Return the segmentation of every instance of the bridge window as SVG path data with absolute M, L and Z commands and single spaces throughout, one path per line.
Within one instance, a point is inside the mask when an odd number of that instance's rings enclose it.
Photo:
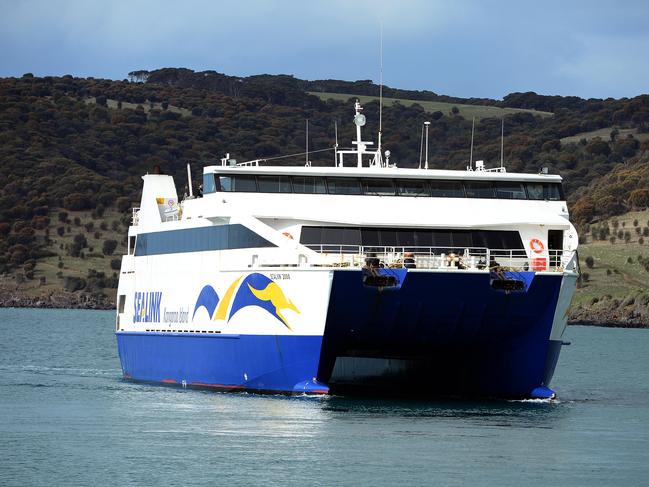
M 277 175 L 272 176 L 258 176 L 257 180 L 258 184 L 259 192 L 268 193 L 288 193 L 292 192 L 290 178 L 287 176 Z
M 330 194 L 347 195 L 356 195 L 361 194 L 361 190 L 359 180 L 355 178 L 327 178 L 327 183 L 328 189 Z
M 431 189 L 431 193 L 433 197 L 452 197 L 456 198 L 465 196 L 463 186 L 461 182 L 459 181 L 432 180 L 430 183 Z
M 395 196 L 395 189 L 393 181 L 390 179 L 362 179 L 363 193 L 367 195 L 382 196 Z
M 560 201 L 565 199 L 563 195 L 561 185 L 554 183 L 526 183 L 527 195 L 530 200 L 541 200 Z
M 564 201 L 565 197 L 560 183 L 551 182 L 480 181 L 441 180 L 339 177 L 324 177 L 292 175 L 246 175 L 240 174 L 220 175 L 215 179 L 213 174 L 206 174 L 203 181 L 204 193 L 211 193 L 215 191 L 236 192 L 286 193 L 313 194 L 355 195 L 428 197 L 451 198 L 468 198 L 520 200 L 528 199 L 537 200 Z
M 427 181 L 423 180 L 397 180 L 398 194 L 401 196 L 430 196 L 430 192 Z
M 466 181 L 464 185 L 466 193 L 466 197 L 471 198 L 494 198 L 494 189 L 492 183 L 488 181 Z
M 292 176 L 293 190 L 295 193 L 308 194 L 322 194 L 326 193 L 326 188 L 324 178 L 320 177 L 300 176 Z
M 220 191 L 231 192 L 256 192 L 257 190 L 256 180 L 255 176 L 241 175 L 234 175 L 230 176 L 220 176 L 219 181 Z
M 503 199 L 526 199 L 525 187 L 524 187 L 523 183 L 517 182 L 496 182 L 495 184 L 496 198 Z
M 214 174 L 212 173 L 207 173 L 203 175 L 203 194 L 206 194 L 216 192 L 216 187 Z

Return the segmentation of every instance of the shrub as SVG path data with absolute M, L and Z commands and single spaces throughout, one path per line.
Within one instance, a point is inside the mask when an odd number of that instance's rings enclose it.
M 65 276 L 64 281 L 64 288 L 70 292 L 74 292 L 79 290 L 83 290 L 86 286 L 86 281 L 82 278 L 71 276 Z
M 129 198 L 125 197 L 121 197 L 116 200 L 116 205 L 119 212 L 124 212 L 128 210 L 131 206 L 131 203 Z
M 103 242 L 102 252 L 106 255 L 112 255 L 116 248 L 118 243 L 116 240 L 108 239 Z
M 585 260 L 586 266 L 589 268 L 593 268 L 594 264 L 594 258 L 591 256 L 587 256 Z
M 121 267 L 121 260 L 119 259 L 112 259 L 110 263 L 110 265 L 111 269 L 119 271 Z

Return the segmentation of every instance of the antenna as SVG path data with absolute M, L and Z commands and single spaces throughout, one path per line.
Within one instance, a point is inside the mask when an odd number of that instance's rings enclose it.
M 423 152 L 424 134 L 424 126 L 422 123 L 421 130 L 421 137 L 420 148 L 419 167 L 417 168 L 421 169 L 422 163 Z
M 379 96 L 380 100 L 379 121 L 379 134 L 378 147 L 380 150 L 381 146 L 382 120 L 382 104 L 383 82 L 383 25 L 381 21 L 380 26 L 380 75 Z
M 305 162 L 305 166 L 309 166 L 310 165 L 309 158 L 308 133 L 309 127 L 309 121 L 307 117 L 306 122 L 306 130 L 305 137 L 306 143 Z
M 428 167 L 428 135 L 430 123 L 428 120 L 424 122 L 426 134 L 426 140 L 425 159 L 425 168 L 427 171 Z
M 501 157 L 500 166 L 501 170 L 503 169 L 504 165 L 504 113 L 503 116 L 501 120 Z
M 473 170 L 473 157 L 474 137 L 475 121 L 475 117 L 473 117 L 472 124 L 471 141 L 469 170 Z
M 338 157 L 337 153 L 338 147 L 338 135 L 337 124 L 337 120 L 334 121 L 335 136 L 334 155 L 334 166 L 337 166 L 337 161 Z
M 187 163 L 188 186 L 189 188 L 189 197 L 192 198 L 193 198 L 193 194 L 192 181 L 191 174 L 190 163 Z

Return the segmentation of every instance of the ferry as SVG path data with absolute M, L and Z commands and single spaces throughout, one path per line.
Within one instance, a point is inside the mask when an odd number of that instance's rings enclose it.
M 238 163 L 227 156 L 219 164 L 203 167 L 202 193 L 194 195 L 189 177 L 189 195 L 180 200 L 171 175 L 145 174 L 140 205 L 133 210 L 126 255 L 122 257 L 116 305 L 116 338 L 124 379 L 212 389 L 294 394 L 410 393 L 445 396 L 511 398 L 553 398 L 557 394 L 549 387 L 562 346 L 568 311 L 579 274 L 577 232 L 570 220 L 560 175 L 508 173 L 503 166 L 488 170 L 480 161 L 460 171 L 397 167 L 383 149 L 361 138 L 365 118 L 358 100 L 355 105 L 356 138 L 351 149 L 334 148 L 334 162 L 326 168 L 311 165 L 289 166 L 261 160 Z

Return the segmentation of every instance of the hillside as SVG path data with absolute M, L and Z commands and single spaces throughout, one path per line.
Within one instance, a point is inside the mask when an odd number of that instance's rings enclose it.
M 569 318 L 576 322 L 602 324 L 615 323 L 619 325 L 646 325 L 649 321 L 649 210 L 630 212 L 615 218 L 606 219 L 585 228 L 582 235 L 583 242 L 579 248 L 582 275 Z
M 369 134 L 376 133 L 378 118 L 377 87 L 370 82 L 306 81 L 287 76 L 230 77 L 216 73 L 167 68 L 162 70 L 131 73 L 131 81 L 33 76 L 0 79 L 0 300 L 53 297 L 61 302 L 110 304 L 116 283 L 114 256 L 121 252 L 132 206 L 139 200 L 140 176 L 157 166 L 176 177 L 181 194 L 185 179 L 185 163 L 191 163 L 197 176 L 201 165 L 219 160 L 227 152 L 240 161 L 304 151 L 305 119 L 309 118 L 309 145 L 312 150 L 330 147 L 334 144 L 334 122 L 338 122 L 340 142 L 346 144 L 354 138 L 349 95 L 363 97 Z M 649 96 L 618 100 L 587 100 L 517 93 L 506 96 L 502 101 L 452 98 L 430 92 L 414 92 L 385 87 L 383 146 L 392 152 L 391 160 L 401 167 L 415 167 L 419 163 L 422 122 L 431 120 L 429 161 L 436 168 L 463 168 L 468 164 L 472 114 L 477 116 L 474 156 L 492 166 L 500 160 L 500 118 L 505 114 L 505 162 L 509 171 L 537 172 L 543 166 L 565 177 L 565 187 L 577 221 L 584 229 L 586 224 L 649 205 L 649 144 L 644 138 L 649 126 Z M 614 138 L 580 137 L 576 142 L 565 139 L 616 126 Z M 313 154 L 314 165 L 331 164 L 330 152 Z M 302 164 L 302 156 L 285 163 Z
M 406 99 L 383 97 L 384 106 L 392 106 L 396 103 L 406 106 L 411 106 L 417 104 L 421 106 L 426 112 L 431 113 L 439 112 L 443 114 L 451 115 L 455 114 L 467 120 L 472 120 L 474 116 L 478 120 L 485 118 L 500 118 L 519 113 L 529 113 L 535 116 L 548 117 L 552 116 L 552 112 L 542 112 L 537 110 L 501 107 L 490 105 L 466 104 L 434 101 Z M 379 98 L 375 96 L 346 94 L 342 93 L 312 92 L 307 93 L 317 96 L 323 100 L 328 100 L 347 101 L 351 99 L 357 99 L 363 104 L 377 101 Z

